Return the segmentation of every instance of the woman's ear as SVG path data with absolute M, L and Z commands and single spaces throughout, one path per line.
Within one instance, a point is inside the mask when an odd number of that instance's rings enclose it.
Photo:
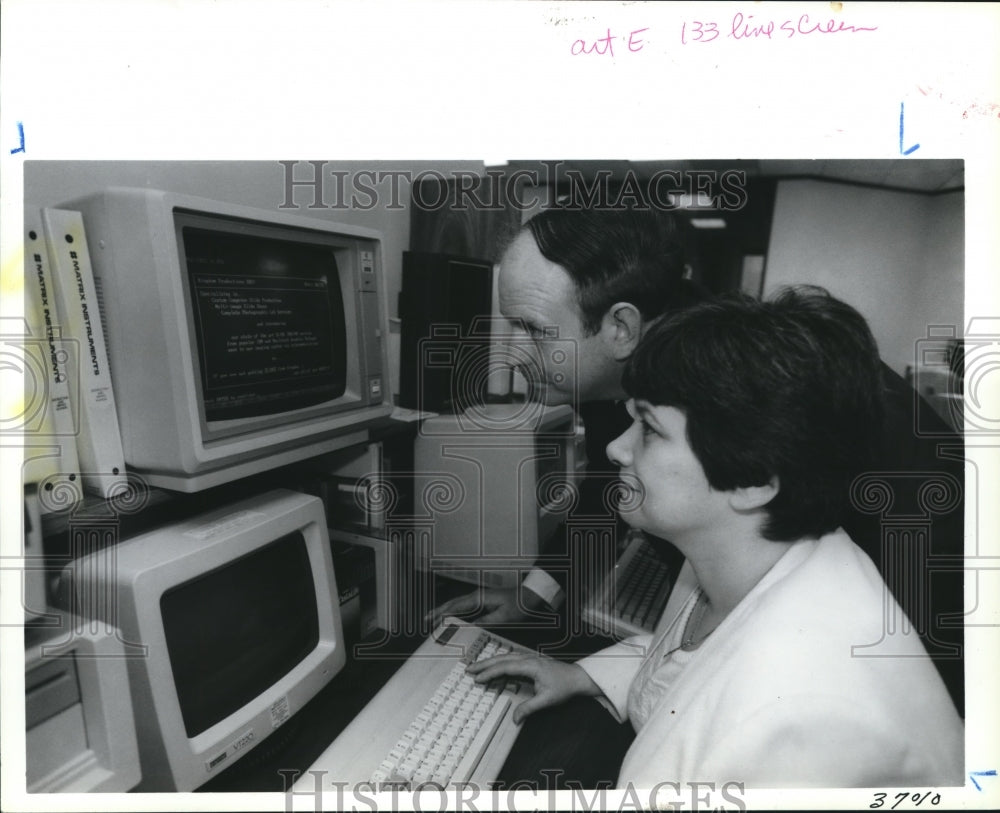
M 764 507 L 777 495 L 780 489 L 780 484 L 777 476 L 773 476 L 768 483 L 760 486 L 738 487 L 730 491 L 730 504 L 733 509 L 740 512 L 749 512 Z
M 643 325 L 643 318 L 638 308 L 633 304 L 626 302 L 618 302 L 611 306 L 605 314 L 602 326 L 602 331 L 610 345 L 613 357 L 617 360 L 624 361 L 633 353 L 641 337 Z

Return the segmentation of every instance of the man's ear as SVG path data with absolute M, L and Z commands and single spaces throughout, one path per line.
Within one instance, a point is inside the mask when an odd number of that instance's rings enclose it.
M 643 326 L 643 318 L 638 308 L 633 304 L 626 302 L 618 302 L 611 306 L 605 314 L 602 326 L 602 332 L 608 339 L 615 360 L 624 361 L 633 353 L 641 337 Z
M 731 490 L 729 499 L 731 507 L 738 512 L 749 512 L 764 507 L 779 493 L 780 485 L 777 476 L 773 476 L 768 483 L 760 486 L 740 487 Z

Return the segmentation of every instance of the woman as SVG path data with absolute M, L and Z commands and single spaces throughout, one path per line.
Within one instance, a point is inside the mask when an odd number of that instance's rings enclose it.
M 469 667 L 481 682 L 506 674 L 533 680 L 536 694 L 517 709 L 517 718 L 577 694 L 597 696 L 620 720 L 629 720 L 638 732 L 619 773 L 619 785 L 652 786 L 660 782 L 743 782 L 750 787 L 845 787 L 962 784 L 964 726 L 916 635 L 894 637 L 895 657 L 865 657 L 884 636 L 884 621 L 895 604 L 871 560 L 839 528 L 854 478 L 865 470 L 878 441 L 881 419 L 881 379 L 877 347 L 865 321 L 855 310 L 818 289 L 787 290 L 770 303 L 737 296 L 690 308 L 652 327 L 629 362 L 625 378 L 634 424 L 608 447 L 609 458 L 621 466 L 626 496 L 621 510 L 632 526 L 671 541 L 687 559 L 654 635 L 634 638 L 573 664 L 513 654 Z

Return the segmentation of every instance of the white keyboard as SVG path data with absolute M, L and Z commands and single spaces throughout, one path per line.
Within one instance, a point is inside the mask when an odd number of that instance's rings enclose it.
M 584 621 L 600 632 L 622 638 L 633 635 L 652 632 L 666 604 L 671 586 L 669 568 L 657 555 L 648 541 L 641 535 L 633 535 L 628 543 L 625 550 L 599 590 L 589 600 L 582 613 Z
M 472 662 L 523 648 L 458 619 L 448 618 L 407 660 L 382 689 L 301 778 L 293 790 L 333 789 L 333 783 L 368 784 L 376 789 L 390 787 L 414 789 L 429 782 L 442 788 L 460 782 L 487 787 L 497 776 L 521 727 L 512 723 L 512 709 L 531 692 L 530 687 L 511 680 L 478 685 L 464 670 Z M 321 771 L 318 787 L 313 771 Z
M 377 785 L 398 783 L 415 787 L 431 781 L 443 787 L 454 781 L 465 781 L 455 778 L 471 775 L 510 706 L 512 700 L 504 692 L 504 685 L 478 684 L 465 671 L 467 664 L 496 655 L 508 654 L 512 649 L 483 631 L 466 655 L 455 665 L 373 774 L 372 781 Z

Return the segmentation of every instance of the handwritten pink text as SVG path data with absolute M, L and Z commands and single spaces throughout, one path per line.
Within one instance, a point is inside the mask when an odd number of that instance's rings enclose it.
M 575 56 L 595 54 L 600 55 L 615 56 L 614 40 L 619 40 L 624 43 L 628 53 L 636 53 L 642 50 L 644 42 L 640 35 L 649 30 L 648 27 L 633 30 L 626 36 L 613 35 L 610 28 L 606 28 L 606 36 L 590 41 L 579 38 L 573 42 L 571 48 L 571 54 Z
M 827 34 L 872 32 L 877 30 L 877 26 L 848 25 L 844 20 L 829 19 L 823 22 L 813 22 L 808 14 L 801 14 L 797 20 L 787 19 L 780 22 L 757 19 L 754 14 L 746 15 L 738 12 L 728 21 L 728 28 L 722 29 L 716 21 L 688 20 L 681 24 L 681 44 L 713 42 L 721 37 L 727 39 L 742 40 L 777 39 L 816 34 Z

